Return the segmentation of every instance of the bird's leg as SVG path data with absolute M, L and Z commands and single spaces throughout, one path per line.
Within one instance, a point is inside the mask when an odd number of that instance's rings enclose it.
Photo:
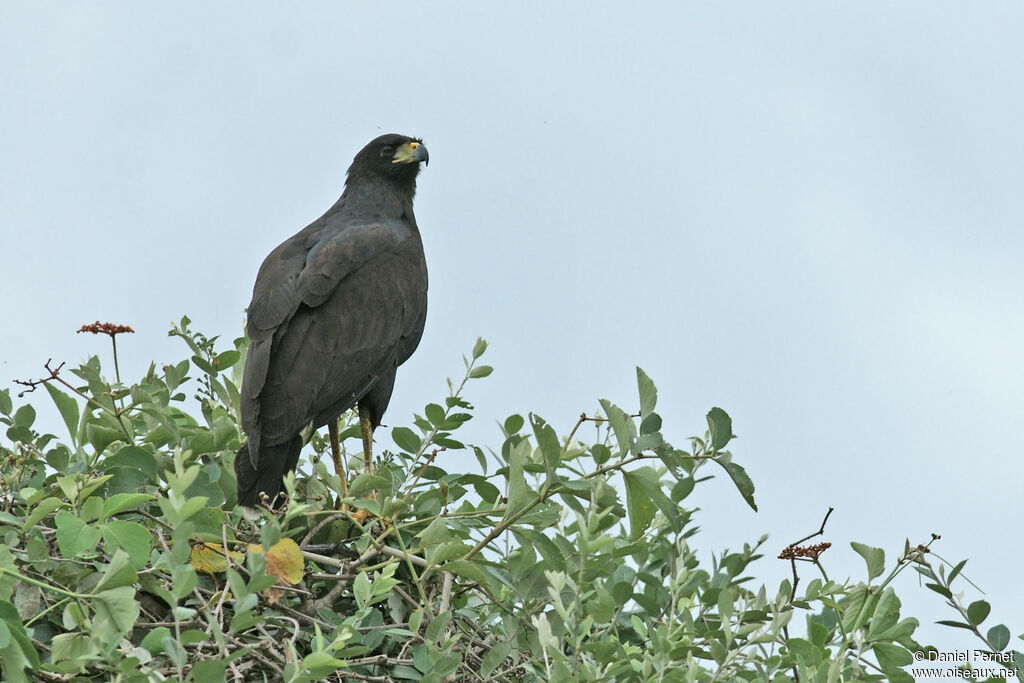
M 329 436 L 332 456 L 338 476 L 340 477 L 342 490 L 342 498 L 348 497 L 347 478 L 342 459 L 339 434 L 337 420 L 330 420 L 328 426 Z
M 361 403 L 358 408 L 364 454 L 365 470 L 369 475 L 373 470 L 372 444 L 373 440 L 373 425 L 370 410 Z M 369 509 L 360 509 L 352 516 L 358 524 L 362 525 L 370 515 Z M 375 491 L 370 491 L 368 497 L 375 500 L 376 496 Z
M 359 409 L 359 415 L 362 438 L 365 467 L 365 471 L 370 474 L 373 470 L 373 458 L 372 454 L 373 434 L 373 429 L 371 417 L 369 409 L 360 404 Z

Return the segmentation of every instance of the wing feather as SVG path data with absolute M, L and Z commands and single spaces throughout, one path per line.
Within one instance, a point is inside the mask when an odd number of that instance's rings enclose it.
M 262 269 L 278 275 L 278 287 L 265 287 L 256 318 L 250 309 L 250 335 L 254 338 L 246 370 L 248 410 L 243 409 L 243 422 L 248 434 L 260 431 L 266 447 L 285 442 L 310 422 L 322 424 L 352 406 L 388 373 L 409 356 L 421 334 L 426 302 L 426 271 L 420 238 L 414 228 L 401 220 L 351 225 L 335 232 L 321 231 L 321 238 L 311 246 L 299 272 L 287 274 L 283 264 L 298 260 L 283 254 L 276 265 Z

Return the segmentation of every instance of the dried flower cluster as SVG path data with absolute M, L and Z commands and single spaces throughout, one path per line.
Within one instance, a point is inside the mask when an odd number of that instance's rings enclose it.
M 783 549 L 779 556 L 779 559 L 789 559 L 787 560 L 808 558 L 816 561 L 821 554 L 826 550 L 831 547 L 831 543 L 825 542 L 814 545 L 808 546 L 790 546 Z
M 77 332 L 77 333 L 88 332 L 95 334 L 106 334 L 112 337 L 121 333 L 134 333 L 134 331 L 130 326 L 111 323 L 108 322 L 104 323 L 97 321 L 93 323 L 83 325 Z

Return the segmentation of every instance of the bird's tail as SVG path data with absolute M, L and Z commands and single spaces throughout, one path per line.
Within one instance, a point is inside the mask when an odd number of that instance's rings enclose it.
M 242 446 L 236 454 L 235 467 L 239 505 L 255 507 L 261 504 L 262 494 L 266 495 L 268 501 L 272 503 L 277 499 L 279 503 L 284 493 L 283 478 L 285 473 L 295 469 L 301 449 L 302 439 L 297 435 L 287 442 L 272 446 L 261 446 L 258 460 L 259 466 L 254 468 L 248 443 Z

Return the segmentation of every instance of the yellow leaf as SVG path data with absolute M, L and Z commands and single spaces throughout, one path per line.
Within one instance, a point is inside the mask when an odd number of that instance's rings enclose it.
M 222 545 L 218 544 L 196 543 L 191 550 L 191 563 L 194 569 L 198 572 L 209 574 L 220 573 L 226 571 L 228 564 L 228 553 L 235 562 L 241 562 L 243 558 L 242 553 L 235 551 L 226 551 Z
M 289 538 L 283 538 L 266 552 L 267 565 L 266 572 L 278 579 L 277 586 L 295 585 L 303 579 L 304 561 L 300 548 L 294 540 Z M 285 591 L 275 587 L 270 587 L 263 592 L 266 599 L 272 604 L 277 602 L 282 596 Z M 265 552 L 261 544 L 248 544 L 248 552 L 261 554 Z
M 267 573 L 275 576 L 289 585 L 293 585 L 298 583 L 303 579 L 304 561 L 299 545 L 292 538 L 282 538 L 279 542 L 272 546 L 267 553 Z

